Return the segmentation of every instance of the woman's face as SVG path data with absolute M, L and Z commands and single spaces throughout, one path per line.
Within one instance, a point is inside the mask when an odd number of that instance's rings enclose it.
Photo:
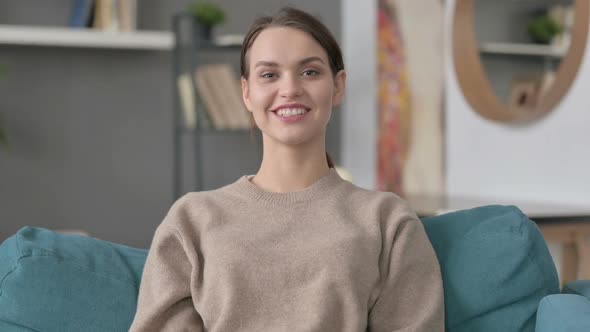
M 254 120 L 266 138 L 279 143 L 293 145 L 312 143 L 325 144 L 325 131 L 331 115 L 332 107 L 341 103 L 345 82 L 345 74 L 343 70 L 333 76 L 325 50 L 308 34 L 300 30 L 287 27 L 271 27 L 260 32 L 248 51 L 247 56 L 249 71 L 249 78 L 242 78 L 242 87 L 243 99 L 248 110 L 253 113 Z

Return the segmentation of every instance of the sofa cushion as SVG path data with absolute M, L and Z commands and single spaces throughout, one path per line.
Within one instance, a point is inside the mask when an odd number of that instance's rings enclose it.
M 590 280 L 579 280 L 568 283 L 564 286 L 562 290 L 562 293 L 570 294 L 574 294 L 581 295 L 585 297 L 590 300 Z
M 6 322 L 2 320 L 0 320 L 0 331 L 5 332 L 38 332 L 35 330 L 33 330 L 29 328 L 20 326 L 15 324 Z
M 558 331 L 569 332 L 590 331 L 590 301 L 588 298 L 574 294 L 557 294 L 545 297 L 541 302 L 538 310 L 536 332 L 553 332 Z
M 147 251 L 128 247 L 96 239 L 72 235 L 63 235 L 39 228 L 26 227 L 0 245 L 0 331 L 65 331 L 127 331 L 135 313 L 138 288 Z M 534 331 L 537 306 L 544 296 L 559 292 L 557 274 L 545 243 L 537 227 L 515 206 L 487 206 L 423 219 L 423 223 L 441 264 L 445 293 L 446 331 Z
M 65 235 L 39 228 L 25 227 L 4 242 L 0 247 L 0 323 L 3 331 L 25 331 L 31 330 L 48 332 L 55 331 L 128 331 L 136 309 L 136 299 L 147 251 L 128 247 L 92 238 L 75 235 Z M 13 329 L 5 330 L 5 326 L 13 326 Z
M 444 285 L 446 330 L 450 332 L 467 331 L 534 331 L 536 311 L 540 301 L 545 296 L 560 292 L 557 273 L 545 242 L 536 224 L 531 221 L 515 206 L 484 206 L 423 219 L 424 226 L 440 262 Z

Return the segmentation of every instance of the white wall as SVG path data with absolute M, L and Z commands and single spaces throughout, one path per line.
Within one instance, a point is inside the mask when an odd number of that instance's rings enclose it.
M 590 67 L 590 56 L 586 57 L 576 80 L 567 95 L 554 112 L 533 125 L 519 128 L 494 124 L 479 117 L 467 104 L 458 87 L 452 64 L 451 50 L 449 42 L 455 0 L 446 0 L 445 39 L 447 47 L 445 52 L 446 92 L 446 160 L 447 192 L 454 194 L 485 196 L 509 199 L 561 202 L 568 204 L 590 204 L 590 106 Z M 376 1 L 342 0 L 343 47 L 349 80 L 346 100 L 343 109 L 342 151 L 343 166 L 350 170 L 356 184 L 371 189 L 375 188 L 376 152 L 375 144 L 377 113 L 375 38 L 376 20 Z M 549 247 L 559 272 L 561 247 L 550 243 Z M 586 52 L 590 55 L 590 40 Z
M 376 186 L 376 158 L 377 107 L 376 44 L 377 3 L 373 0 L 366 1 L 350 0 L 342 0 L 342 46 L 347 76 L 347 86 L 344 103 L 342 109 L 342 142 L 341 146 L 342 166 L 349 171 L 356 185 L 373 190 Z
M 462 96 L 454 73 L 450 43 L 451 25 L 455 0 L 446 0 L 445 38 L 447 47 L 445 57 L 446 85 L 445 148 L 447 192 L 453 195 L 462 195 L 497 198 L 502 200 L 539 201 L 590 206 L 590 117 L 590 63 L 590 55 L 585 58 L 577 77 L 569 92 L 553 112 L 544 118 L 531 125 L 519 127 L 498 124 L 485 120 L 473 112 Z M 348 75 L 347 95 L 343 109 L 342 150 L 343 166 L 351 172 L 355 183 L 368 188 L 375 188 L 376 150 L 375 144 L 377 107 L 375 50 L 376 46 L 376 1 L 342 0 L 343 46 Z M 590 54 L 590 41 L 585 52 Z
M 491 122 L 477 115 L 466 102 L 459 88 L 453 67 L 450 43 L 451 37 L 451 25 L 455 0 L 447 0 L 446 17 L 447 50 L 446 63 L 446 133 L 447 191 L 453 195 L 474 195 L 478 196 L 590 206 L 590 92 L 590 56 L 586 56 L 575 81 L 568 93 L 554 111 L 544 118 L 533 124 L 521 127 L 510 126 Z M 589 46 L 589 42 L 585 53 L 590 54 Z

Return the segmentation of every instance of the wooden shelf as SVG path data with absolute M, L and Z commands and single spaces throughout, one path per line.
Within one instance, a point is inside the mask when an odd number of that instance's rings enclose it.
M 0 25 L 0 45 L 40 46 L 53 47 L 96 48 L 137 50 L 150 50 L 167 51 L 172 50 L 174 43 L 174 38 L 171 32 L 150 31 L 118 32 L 100 31 L 89 29 L 78 29 L 62 27 L 49 27 L 5 25 Z
M 559 48 L 548 45 L 529 44 L 519 43 L 506 43 L 488 42 L 480 44 L 480 52 L 484 53 L 495 54 L 517 55 L 530 56 L 543 56 L 547 57 L 560 58 L 564 56 L 567 50 L 564 48 Z

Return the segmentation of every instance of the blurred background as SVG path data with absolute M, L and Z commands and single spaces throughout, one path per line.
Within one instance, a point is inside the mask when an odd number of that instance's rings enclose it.
M 473 205 L 502 203 L 549 208 L 553 215 L 590 216 L 590 148 L 590 96 L 585 92 L 590 82 L 590 65 L 588 47 L 588 13 L 576 7 L 588 1 L 535 0 L 503 1 L 469 0 L 280 1 L 272 0 L 241 1 L 211 0 L 208 7 L 192 7 L 203 2 L 184 0 L 156 1 L 0 0 L 0 241 L 27 225 L 85 233 L 91 236 L 136 247 L 148 248 L 154 231 L 175 199 L 187 191 L 217 188 L 257 170 L 261 149 L 257 134 L 222 110 L 241 108 L 237 87 L 240 38 L 254 19 L 289 4 L 316 15 L 332 30 L 343 49 L 348 78 L 345 104 L 334 112 L 328 131 L 327 149 L 338 166 L 360 187 L 396 192 L 411 201 L 414 208 L 426 215 Z M 210 38 L 201 32 L 208 23 L 213 24 Z M 449 206 L 455 197 L 464 204 Z M 225 81 L 204 77 L 225 77 Z
M 176 95 L 173 26 L 172 15 L 186 11 L 194 1 L 184 0 L 163 1 L 145 0 L 136 2 L 136 32 L 160 32 L 152 39 L 138 35 L 133 39 L 120 41 L 115 38 L 95 41 L 93 35 L 82 35 L 91 45 L 78 41 L 66 31 L 50 29 L 81 29 L 70 25 L 77 1 L 65 0 L 38 1 L 34 0 L 14 1 L 0 0 L 0 64 L 4 70 L 0 80 L 0 117 L 7 144 L 0 147 L 0 239 L 4 239 L 26 224 L 56 229 L 83 230 L 93 236 L 134 246 L 147 247 L 155 229 L 174 200 L 175 100 Z M 258 144 L 247 135 L 215 135 L 203 144 L 203 157 L 208 189 L 234 181 L 241 174 L 254 174 L 260 159 Z M 214 29 L 215 35 L 244 34 L 256 16 L 272 13 L 288 2 L 271 0 L 247 1 L 214 1 L 225 13 L 225 21 Z M 341 27 L 340 1 L 320 2 L 302 0 L 289 3 L 319 16 L 340 41 Z M 329 149 L 333 158 L 339 161 L 339 115 L 335 114 L 330 130 Z M 234 64 L 239 63 L 239 48 L 221 54 Z M 107 28 L 85 27 L 98 33 L 117 34 Z M 235 156 L 245 145 L 252 153 Z M 126 48 L 125 44 L 144 43 L 136 48 Z

